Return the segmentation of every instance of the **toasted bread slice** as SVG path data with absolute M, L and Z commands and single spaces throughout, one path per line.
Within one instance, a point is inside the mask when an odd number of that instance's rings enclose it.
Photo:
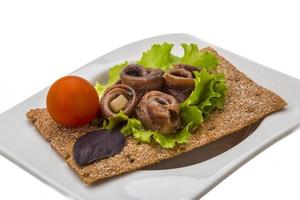
M 217 55 L 220 62 L 219 71 L 225 74 L 228 87 L 228 91 L 224 108 L 213 112 L 211 116 L 193 133 L 189 140 L 188 144 L 178 145 L 174 148 L 170 149 L 165 149 L 154 143 L 138 143 L 133 137 L 128 137 L 126 145 L 121 153 L 105 159 L 97 161 L 84 167 L 79 167 L 74 160 L 72 150 L 76 139 L 90 131 L 98 128 L 88 125 L 78 128 L 67 128 L 54 122 L 49 115 L 46 109 L 34 109 L 28 112 L 27 116 L 45 139 L 49 141 L 51 145 L 68 164 L 71 168 L 77 172 L 83 182 L 87 184 L 92 184 L 102 179 L 139 169 L 144 167 L 181 154 L 187 152 L 216 140 L 248 126 L 273 112 L 281 110 L 287 104 L 281 97 L 270 91 L 260 86 L 250 79 L 244 74 L 238 70 L 224 58 L 219 55 L 211 48 L 207 48 L 202 51 L 209 51 Z

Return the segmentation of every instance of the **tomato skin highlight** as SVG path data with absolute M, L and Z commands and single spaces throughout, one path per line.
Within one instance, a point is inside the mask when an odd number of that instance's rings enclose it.
M 58 123 L 68 127 L 76 127 L 81 126 L 87 124 L 97 117 L 100 107 L 99 98 L 97 93 L 94 87 L 86 80 L 78 76 L 66 76 L 59 79 L 53 83 L 48 92 L 46 101 L 48 113 L 49 113 L 52 119 Z

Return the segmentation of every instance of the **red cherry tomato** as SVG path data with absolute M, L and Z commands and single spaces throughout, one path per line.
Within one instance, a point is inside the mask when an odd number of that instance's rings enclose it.
M 56 81 L 50 88 L 47 95 L 47 100 L 46 102 L 48 111 L 53 120 L 63 125 L 71 127 L 81 126 L 90 122 L 97 116 L 100 107 L 99 102 L 99 98 L 97 93 L 94 87 L 86 80 L 80 77 L 76 76 L 66 76 Z

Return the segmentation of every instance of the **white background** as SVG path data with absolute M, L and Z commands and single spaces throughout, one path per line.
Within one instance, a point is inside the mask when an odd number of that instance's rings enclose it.
M 105 53 L 125 44 L 148 37 L 166 33 L 181 32 L 190 33 L 202 39 L 285 73 L 300 78 L 299 50 L 300 42 L 300 7 L 296 1 L 259 1 L 255 0 L 247 1 L 218 1 L 210 0 L 202 1 L 198 0 L 192 1 L 187 0 L 157 1 L 153 0 L 143 1 L 122 0 L 118 1 L 68 1 L 56 0 L 46 1 L 36 0 L 20 1 L 12 0 L 8 1 L 0 0 L 0 113 L 29 97 L 50 84 L 55 80 Z M 253 159 L 221 183 L 204 197 L 205 200 L 224 199 L 238 200 L 267 199 L 300 199 L 299 181 L 300 175 L 300 131 L 298 130 L 274 145 Z M 0 156 L 0 199 L 62 200 L 67 199 L 4 158 Z

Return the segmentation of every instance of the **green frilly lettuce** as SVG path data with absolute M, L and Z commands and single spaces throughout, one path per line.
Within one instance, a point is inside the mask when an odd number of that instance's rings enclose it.
M 102 96 L 104 92 L 107 88 L 111 86 L 120 79 L 120 74 L 123 68 L 127 66 L 128 65 L 127 61 L 126 61 L 122 63 L 112 67 L 109 71 L 109 78 L 107 83 L 105 84 L 101 84 L 98 82 L 96 82 L 95 88 L 99 96 Z
M 220 109 L 223 107 L 225 100 L 225 96 L 227 88 L 225 81 L 224 74 L 210 74 L 204 67 L 200 72 L 194 71 L 195 79 L 195 89 L 187 99 L 180 105 L 181 113 L 181 117 L 185 124 L 190 124 L 191 122 L 193 127 L 196 127 L 203 122 L 204 118 L 207 118 L 213 110 L 217 108 Z
M 210 68 L 215 69 L 218 65 L 218 61 L 217 57 L 213 54 L 209 52 L 204 51 L 204 52 L 199 50 L 198 46 L 195 44 L 189 44 L 191 45 L 185 44 L 181 44 L 181 45 L 184 50 L 184 55 L 179 60 L 175 61 L 180 64 L 184 64 L 193 66 L 197 67 L 199 66 L 203 68 L 210 69 Z
M 181 44 L 184 51 L 183 57 L 174 56 L 171 52 L 174 45 L 166 42 L 161 44 L 153 44 L 151 48 L 143 53 L 141 59 L 137 63 L 142 65 L 145 67 L 158 68 L 164 71 L 168 70 L 173 64 L 185 64 L 197 67 L 207 68 L 208 69 L 212 68 L 213 69 L 218 66 L 218 60 L 215 55 L 209 52 L 204 52 L 199 50 L 198 46 L 195 44 Z
M 190 136 L 190 130 L 191 124 L 187 124 L 180 132 L 170 135 L 166 135 L 158 132 L 157 131 L 145 130 L 142 125 L 142 124 L 139 120 L 134 118 L 130 118 L 126 116 L 122 111 L 112 117 L 108 120 L 104 121 L 103 128 L 110 129 L 114 128 L 115 127 L 121 123 L 125 123 L 121 129 L 122 134 L 126 136 L 132 135 L 137 141 L 148 143 L 152 141 L 152 139 L 156 142 L 161 146 L 165 148 L 173 148 L 176 144 L 180 144 L 187 143 Z
M 147 51 L 143 52 L 141 59 L 137 62 L 139 64 L 145 67 L 156 68 L 162 69 L 164 71 L 168 69 L 170 65 L 176 57 L 170 53 L 174 45 L 164 42 L 166 43 L 160 44 L 153 44 L 151 48 Z

